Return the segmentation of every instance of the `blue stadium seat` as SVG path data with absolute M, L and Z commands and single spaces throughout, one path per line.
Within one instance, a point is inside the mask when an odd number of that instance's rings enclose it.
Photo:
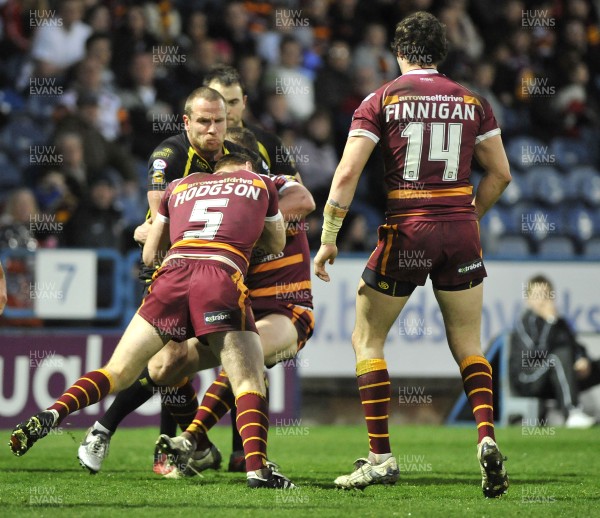
M 20 114 L 12 119 L 4 128 L 0 134 L 0 144 L 5 148 L 10 150 L 13 157 L 22 169 L 31 165 L 30 160 L 31 148 L 35 146 L 42 146 L 46 144 L 49 136 L 48 127 L 35 121 L 30 117 L 24 114 Z
M 596 207 L 600 207 L 600 175 L 596 175 L 583 178 L 580 185 L 580 195 L 582 199 L 590 205 Z
M 495 251 L 492 255 L 504 257 L 508 257 L 512 259 L 526 259 L 531 257 L 532 253 L 529 241 L 526 237 L 519 235 L 505 235 L 500 237 L 496 240 L 495 247 Z
M 549 146 L 545 145 L 541 140 L 528 136 L 513 137 L 509 142 L 506 148 L 507 155 L 511 165 L 518 169 L 525 170 L 533 166 L 546 164 L 549 159 Z
M 535 257 L 549 259 L 568 259 L 573 258 L 576 254 L 574 243 L 569 237 L 563 236 L 550 236 L 539 243 L 538 250 Z
M 596 176 L 600 177 L 600 172 L 592 166 L 579 166 L 570 170 L 564 181 L 567 198 L 573 201 L 579 202 L 582 198 L 581 191 L 582 193 L 582 183 L 588 179 Z
M 481 227 L 481 230 L 494 236 L 497 236 L 508 233 L 512 233 L 516 231 L 515 219 L 514 218 L 511 209 L 499 205 L 495 205 L 485 214 L 480 223 Z
M 596 237 L 589 240 L 584 244 L 583 249 L 582 257 L 589 259 L 600 260 L 600 237 Z
M 562 137 L 556 137 L 551 143 L 550 149 L 551 155 L 555 158 L 557 166 L 566 171 L 568 171 L 576 166 L 591 163 L 591 156 L 587 146 L 582 140 Z
M 532 240 L 538 242 L 550 236 L 565 235 L 567 231 L 564 221 L 563 212 L 561 208 L 552 208 L 550 209 L 539 206 L 530 206 L 524 209 L 519 206 L 515 207 L 513 217 L 517 226 L 518 232 L 526 236 Z
M 594 212 L 582 205 L 577 205 L 565 210 L 566 220 L 566 228 L 569 235 L 574 238 L 577 242 L 582 243 L 592 238 L 596 232 L 596 234 L 600 233 L 600 228 L 596 228 L 595 216 Z
M 8 153 L 4 151 L 0 151 L 0 188 L 4 190 L 18 186 L 22 183 L 22 178 L 21 171 L 16 165 L 14 160 L 10 157 Z
M 562 202 L 566 196 L 566 189 L 563 177 L 556 168 L 549 166 L 537 166 L 532 168 L 527 172 L 525 180 L 528 192 L 537 200 L 542 203 L 550 205 L 556 205 Z

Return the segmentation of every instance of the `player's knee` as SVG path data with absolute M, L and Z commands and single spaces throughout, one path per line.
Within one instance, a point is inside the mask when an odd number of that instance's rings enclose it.
M 137 376 L 139 373 L 129 365 L 121 363 L 110 362 L 102 368 L 109 373 L 112 381 L 112 392 L 118 392 L 132 385 L 136 380 Z
M 178 373 L 185 364 L 187 355 L 179 353 L 186 351 L 181 347 L 166 347 L 161 354 L 155 355 L 150 361 L 148 366 L 150 377 L 156 384 L 163 385 L 176 382 L 179 377 Z

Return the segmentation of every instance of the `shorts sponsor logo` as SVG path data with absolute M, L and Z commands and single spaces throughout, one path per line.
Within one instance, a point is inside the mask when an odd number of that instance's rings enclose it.
M 470 262 L 459 266 L 457 271 L 461 275 L 463 275 L 471 272 L 478 269 L 483 268 L 483 262 L 480 258 Z
M 156 169 L 161 169 L 159 170 L 165 169 L 167 165 L 165 161 L 161 159 L 155 159 L 153 163 L 153 168 Z
M 379 288 L 383 289 L 384 290 L 388 290 L 390 286 L 389 285 L 387 282 L 383 281 L 379 281 L 377 284 Z
M 204 313 L 204 319 L 206 324 L 217 324 L 226 321 L 231 320 L 231 312 L 227 310 L 219 311 Z

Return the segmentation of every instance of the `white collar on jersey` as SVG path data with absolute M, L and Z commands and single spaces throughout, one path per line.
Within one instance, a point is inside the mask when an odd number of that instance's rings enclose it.
M 414 69 L 404 73 L 403 76 L 405 75 L 414 74 L 438 74 L 439 72 L 438 70 L 433 68 L 428 68 L 430 69 Z

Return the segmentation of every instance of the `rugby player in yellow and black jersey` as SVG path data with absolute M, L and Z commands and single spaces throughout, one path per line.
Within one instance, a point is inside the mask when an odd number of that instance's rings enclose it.
M 170 182 L 194 172 L 212 173 L 215 164 L 223 155 L 233 152 L 248 154 L 245 149 L 238 144 L 225 140 L 227 125 L 226 114 L 223 110 L 224 99 L 217 91 L 206 87 L 200 87 L 190 94 L 185 103 L 183 118 L 185 129 L 182 133 L 165 139 L 151 154 L 148 164 L 148 180 L 147 191 L 149 207 L 147 218 L 148 224 L 154 219 L 163 194 Z M 140 272 L 140 279 L 149 284 L 154 270 L 142 265 Z M 139 242 L 144 242 L 149 226 L 145 224 L 138 228 L 134 237 Z
M 250 130 L 255 136 L 257 140 L 260 154 L 272 175 L 281 175 L 296 176 L 296 170 L 293 158 L 287 151 L 279 137 L 265 130 L 259 126 L 244 122 L 243 118 L 247 97 L 244 93 L 242 81 L 236 69 L 226 65 L 217 65 L 208 71 L 204 79 L 203 84 L 218 91 L 225 99 L 227 110 L 227 128 L 244 127 Z

